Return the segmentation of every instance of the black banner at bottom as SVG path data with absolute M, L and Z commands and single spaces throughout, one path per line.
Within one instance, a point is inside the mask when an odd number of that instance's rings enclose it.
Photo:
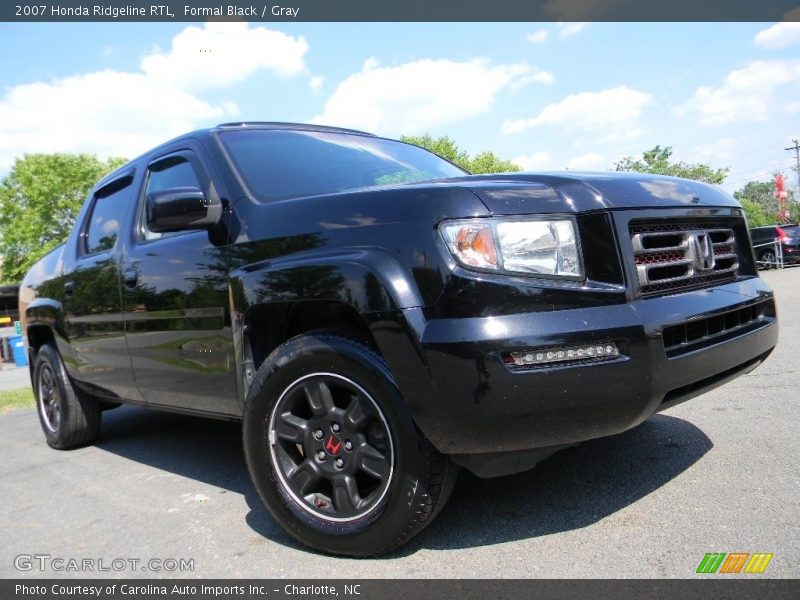
M 72 579 L 0 580 L 0 597 L 4 600 L 128 600 L 175 599 L 226 600 L 230 599 L 323 600 L 338 598 L 351 598 L 355 600 L 405 600 L 434 598 L 438 600 L 506 599 L 569 598 L 632 600 L 671 600 L 678 598 L 685 600 L 745 599 L 750 600 L 796 598 L 797 580 L 786 580 L 725 578 L 719 575 L 689 580 L 491 580 L 482 579 L 468 580 L 208 580 L 159 579 L 143 580 L 108 579 L 78 580 Z

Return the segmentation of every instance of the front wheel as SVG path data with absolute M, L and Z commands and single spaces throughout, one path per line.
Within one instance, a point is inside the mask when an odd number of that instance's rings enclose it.
M 458 469 L 450 460 L 435 451 L 415 427 L 385 363 L 377 354 L 354 340 L 330 334 L 309 334 L 289 340 L 264 361 L 251 385 L 244 416 L 244 447 L 250 474 L 265 505 L 280 525 L 298 541 L 317 550 L 349 556 L 377 556 L 399 547 L 423 529 L 440 510 L 452 490 Z
M 68 449 L 89 443 L 95 438 L 99 430 L 101 419 L 101 409 L 97 400 L 75 390 L 67 374 L 57 349 L 52 344 L 46 344 L 41 347 L 36 355 L 33 373 L 34 390 L 40 422 L 48 444 L 55 449 Z

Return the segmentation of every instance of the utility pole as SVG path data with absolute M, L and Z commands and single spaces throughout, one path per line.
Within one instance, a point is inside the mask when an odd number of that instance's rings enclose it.
M 791 146 L 784 149 L 787 151 L 794 151 L 796 160 L 796 167 L 798 183 L 798 200 L 800 200 L 800 141 L 797 139 L 791 139 L 795 146 Z

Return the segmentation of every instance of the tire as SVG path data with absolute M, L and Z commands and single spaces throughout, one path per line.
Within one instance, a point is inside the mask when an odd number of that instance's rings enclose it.
M 57 349 L 52 344 L 46 344 L 41 347 L 36 355 L 33 373 L 34 392 L 40 423 L 49 446 L 56 449 L 65 450 L 88 444 L 96 438 L 101 422 L 101 410 L 99 402 L 93 398 L 76 392 L 67 374 Z
M 438 453 L 417 430 L 384 361 L 369 348 L 352 339 L 329 333 L 312 333 L 293 338 L 274 351 L 259 368 L 250 387 L 243 418 L 243 442 L 249 472 L 262 501 L 279 525 L 300 543 L 315 550 L 345 556 L 368 557 L 386 554 L 406 543 L 430 523 L 442 509 L 454 486 L 459 469 L 450 459 Z

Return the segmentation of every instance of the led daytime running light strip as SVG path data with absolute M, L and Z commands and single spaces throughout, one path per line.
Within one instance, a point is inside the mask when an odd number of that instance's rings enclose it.
M 597 343 L 540 349 L 534 349 L 510 353 L 506 359 L 507 363 L 522 367 L 529 366 L 535 366 L 555 363 L 614 358 L 620 356 L 620 352 L 615 342 L 608 341 Z

